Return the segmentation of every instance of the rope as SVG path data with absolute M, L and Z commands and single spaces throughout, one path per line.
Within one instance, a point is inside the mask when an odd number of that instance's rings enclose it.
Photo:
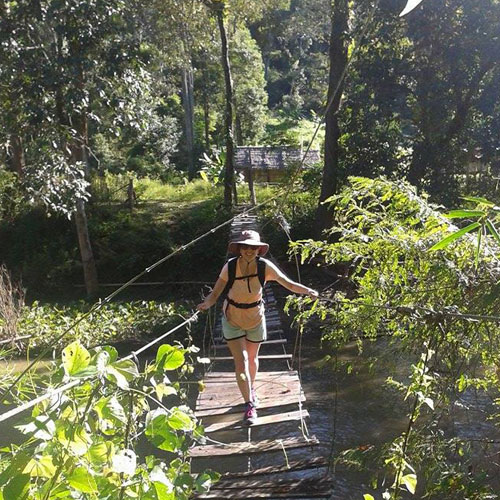
M 64 385 L 56 389 L 50 389 L 44 394 L 13 409 L 0 415 L 0 423 L 26 410 L 47 399 L 62 393 L 93 377 L 86 377 L 84 378 L 78 379 L 71 381 Z M 133 352 L 129 355 L 122 359 L 122 361 L 134 358 L 141 353 L 182 327 L 196 320 L 196 319 L 200 311 L 197 311 L 189 318 L 182 323 L 173 328 L 159 337 L 155 339 L 138 350 Z

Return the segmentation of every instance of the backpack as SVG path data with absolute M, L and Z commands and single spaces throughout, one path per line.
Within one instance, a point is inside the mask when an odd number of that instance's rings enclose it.
M 222 298 L 226 298 L 236 279 L 244 279 L 257 276 L 262 287 L 262 289 L 265 285 L 266 261 L 262 259 L 257 256 L 256 258 L 257 262 L 257 274 L 251 275 L 243 276 L 236 278 L 236 266 L 238 257 L 233 258 L 228 261 L 228 280 L 224 289 L 221 295 Z

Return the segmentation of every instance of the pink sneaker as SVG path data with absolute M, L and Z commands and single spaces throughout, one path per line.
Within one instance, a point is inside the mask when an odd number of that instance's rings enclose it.
M 249 402 L 247 403 L 246 404 L 245 411 L 243 421 L 249 425 L 253 425 L 255 422 L 257 418 L 257 413 L 256 408 L 253 402 Z

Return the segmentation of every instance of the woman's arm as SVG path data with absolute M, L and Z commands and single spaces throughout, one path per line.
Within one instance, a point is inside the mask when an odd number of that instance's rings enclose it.
M 318 298 L 319 294 L 317 291 L 294 281 L 289 278 L 276 266 L 272 262 L 266 261 L 266 264 L 271 272 L 271 276 L 273 280 L 277 282 L 289 290 L 293 292 L 307 295 L 312 298 Z
M 203 302 L 197 305 L 197 309 L 201 311 L 209 309 L 215 303 L 225 287 L 227 282 L 219 277 L 212 290 L 209 295 L 205 298 Z
M 276 281 L 289 290 L 293 292 L 307 295 L 312 298 L 318 298 L 319 294 L 316 290 L 313 289 L 298 283 L 290 280 L 286 275 L 282 274 L 277 277 Z

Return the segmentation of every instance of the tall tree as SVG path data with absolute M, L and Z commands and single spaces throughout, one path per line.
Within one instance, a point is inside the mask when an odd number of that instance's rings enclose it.
M 229 55 L 228 39 L 224 20 L 224 16 L 226 4 L 225 0 L 207 0 L 206 3 L 215 15 L 218 25 L 221 43 L 221 59 L 224 72 L 225 90 L 225 142 L 226 148 L 225 165 L 224 188 L 224 204 L 228 207 L 232 207 L 233 201 L 234 177 L 234 131 L 233 127 L 234 113 L 233 104 L 234 106 L 233 85 Z
M 331 207 L 323 202 L 337 192 L 341 186 L 345 176 L 345 172 L 341 167 L 340 157 L 341 153 L 340 137 L 341 133 L 338 114 L 344 85 L 344 73 L 347 62 L 349 4 L 347 0 L 334 0 L 332 10 L 331 31 L 329 55 L 330 66 L 327 98 L 329 106 L 326 115 L 325 145 L 324 154 L 324 163 L 320 196 L 316 216 L 316 231 L 319 235 L 323 230 L 331 225 L 333 211 Z

